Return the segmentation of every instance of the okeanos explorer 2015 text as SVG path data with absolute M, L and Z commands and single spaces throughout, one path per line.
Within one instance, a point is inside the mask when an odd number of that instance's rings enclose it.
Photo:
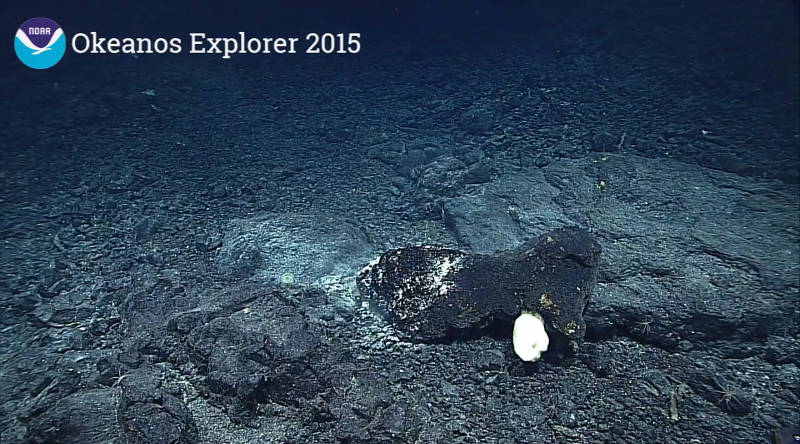
M 211 37 L 201 32 L 188 34 L 188 54 L 220 54 L 224 60 L 236 54 L 294 54 L 300 52 L 311 54 L 355 54 L 361 50 L 360 33 L 308 33 L 304 38 L 294 37 L 248 37 L 245 32 L 239 32 L 236 37 Z M 89 53 L 94 54 L 181 54 L 184 50 L 184 40 L 178 37 L 166 38 L 135 37 L 113 38 L 100 37 L 95 31 L 88 33 L 76 33 L 71 40 L 72 50 L 79 54 Z

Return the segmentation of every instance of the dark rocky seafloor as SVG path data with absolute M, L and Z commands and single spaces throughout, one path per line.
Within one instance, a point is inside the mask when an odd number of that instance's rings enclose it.
M 767 8 L 751 18 L 732 5 L 719 10 L 709 26 L 698 26 L 708 15 L 680 22 L 667 10 L 641 10 L 643 25 L 606 26 L 594 11 L 553 14 L 534 41 L 476 46 L 467 54 L 452 50 L 445 41 L 344 58 L 219 63 L 211 59 L 127 57 L 111 63 L 63 61 L 57 78 L 24 76 L 20 66 L 0 72 L 4 100 L 0 140 L 0 443 L 40 442 L 297 443 L 475 443 L 602 442 L 767 443 L 776 429 L 800 425 L 800 229 L 797 72 L 796 57 L 767 45 L 770 33 L 750 35 L 766 41 L 764 53 L 737 52 L 735 37 L 748 30 L 720 25 L 730 18 L 757 28 L 773 13 Z M 511 249 L 532 237 L 563 226 L 582 226 L 603 246 L 598 280 L 584 316 L 587 330 L 582 350 L 570 364 L 522 363 L 511 350 L 511 325 L 448 341 L 407 342 L 359 298 L 354 279 L 361 268 L 384 251 L 409 245 L 434 244 L 478 254 Z M 576 19 L 595 32 L 589 37 L 569 27 Z

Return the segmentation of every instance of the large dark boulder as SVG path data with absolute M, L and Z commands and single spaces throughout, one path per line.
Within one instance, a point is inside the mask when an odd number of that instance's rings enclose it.
M 403 248 L 387 252 L 360 272 L 357 282 L 360 293 L 371 300 L 376 308 L 411 338 L 421 340 L 440 340 L 459 332 L 484 328 L 497 322 L 510 323 L 523 311 L 534 311 L 542 314 L 554 348 L 572 352 L 580 343 L 586 330 L 583 313 L 595 285 L 601 248 L 588 232 L 579 228 L 563 228 L 554 230 L 525 242 L 517 248 L 492 255 L 472 254 L 437 246 L 419 246 Z

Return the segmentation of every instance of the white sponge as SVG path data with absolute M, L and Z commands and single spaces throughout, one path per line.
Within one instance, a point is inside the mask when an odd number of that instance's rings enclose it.
M 545 330 L 544 325 L 543 318 L 537 313 L 522 312 L 520 316 L 515 321 L 513 331 L 513 345 L 515 353 L 524 361 L 531 362 L 538 360 L 543 352 L 547 350 L 549 343 L 549 338 Z

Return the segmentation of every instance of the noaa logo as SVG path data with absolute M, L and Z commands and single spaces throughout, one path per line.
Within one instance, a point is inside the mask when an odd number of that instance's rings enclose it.
M 26 20 L 15 33 L 14 45 L 16 54 L 21 62 L 31 68 L 38 69 L 50 68 L 61 60 L 66 50 L 66 38 L 60 26 L 54 21 L 48 18 L 39 17 Z

